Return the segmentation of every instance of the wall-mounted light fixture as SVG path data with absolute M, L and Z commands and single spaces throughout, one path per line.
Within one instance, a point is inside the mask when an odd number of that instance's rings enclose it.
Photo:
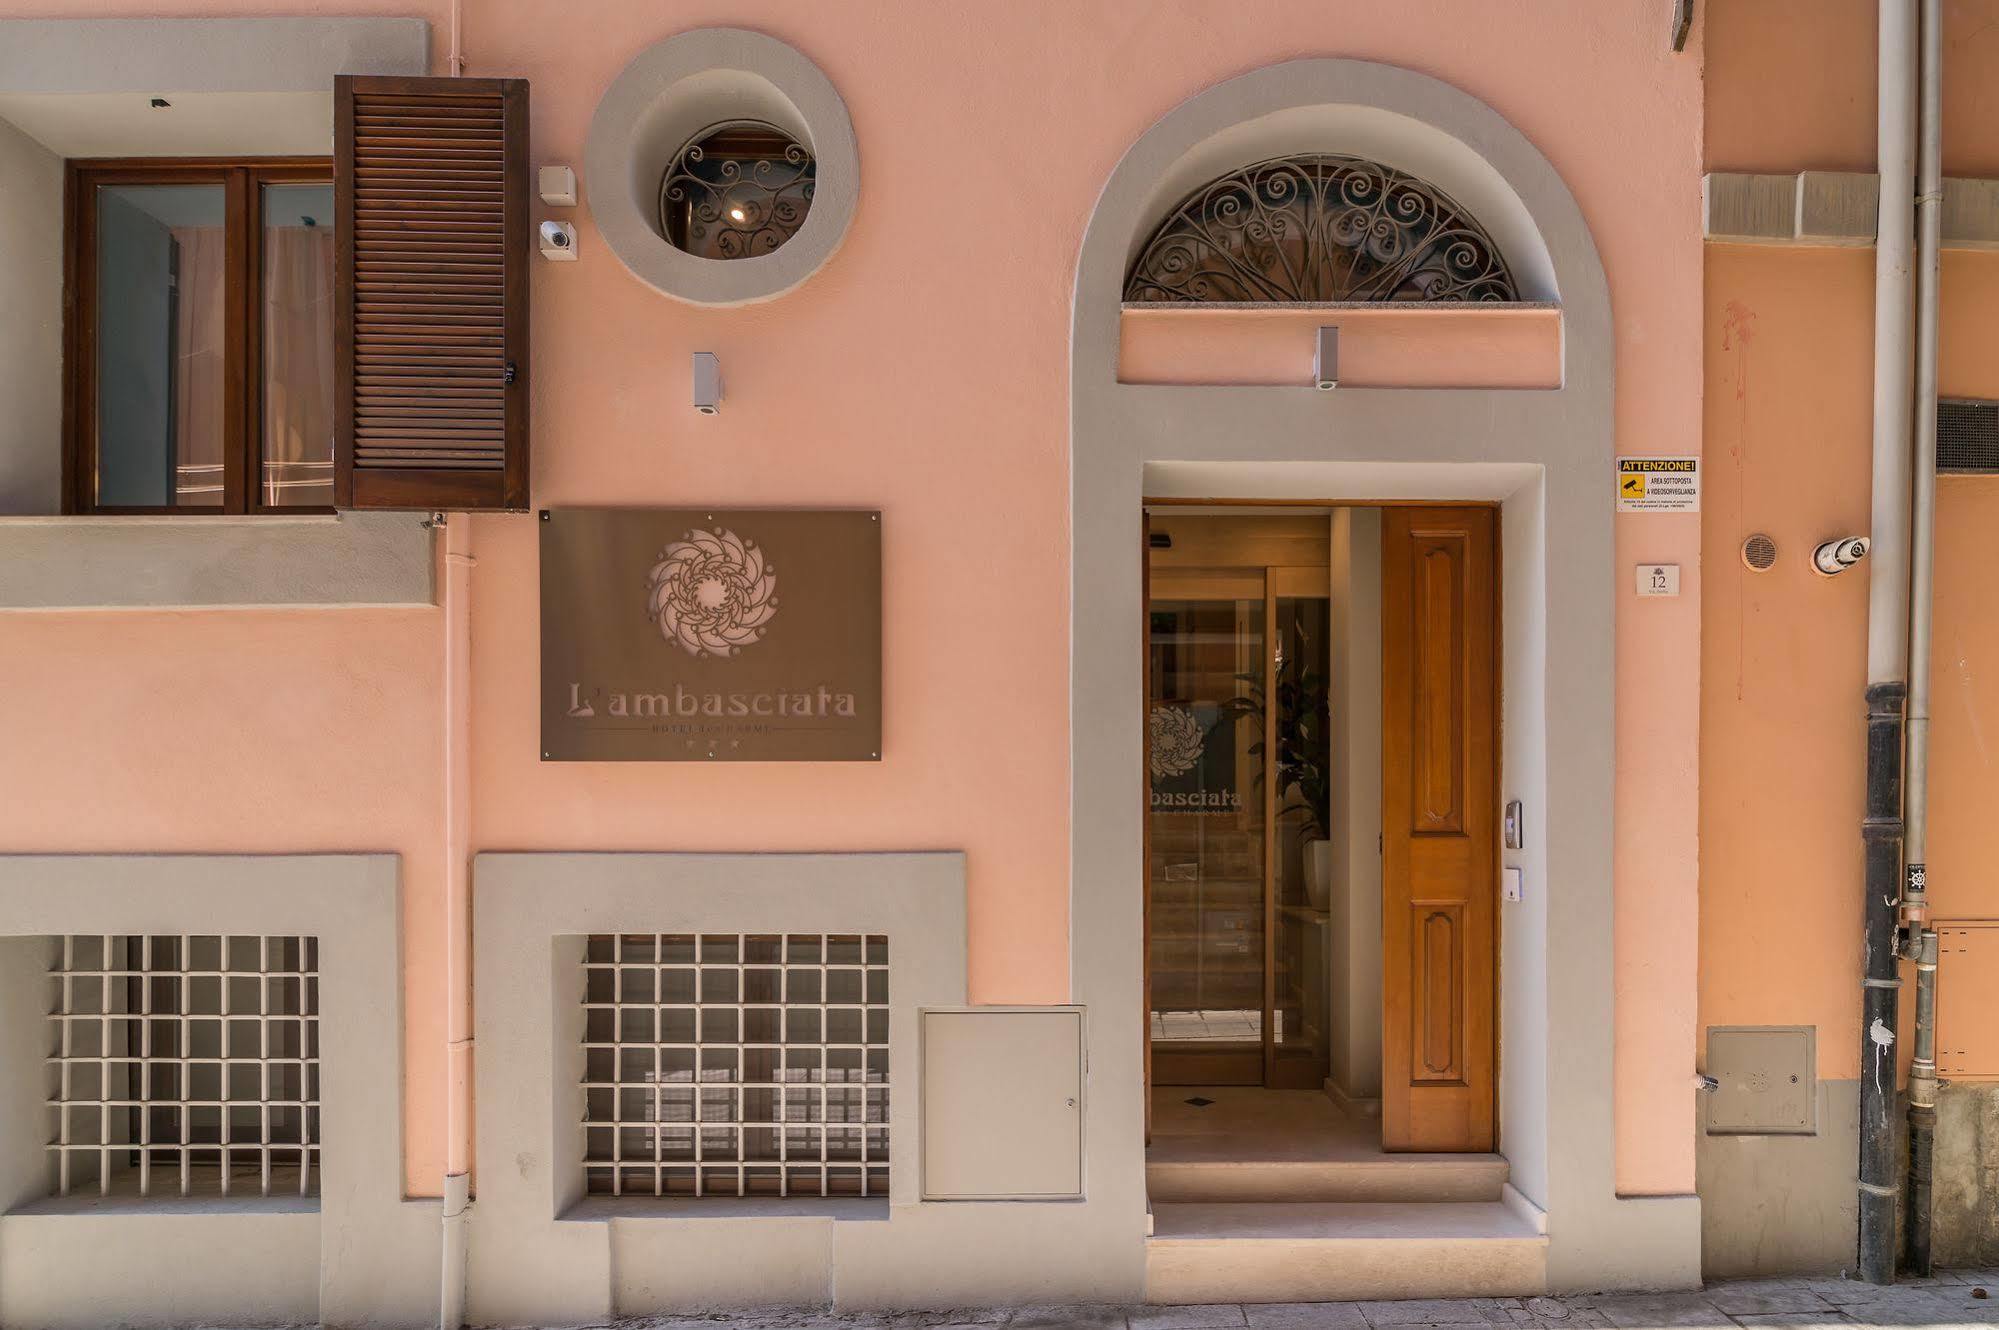
M 1338 345 L 1339 329 L 1335 326 L 1318 328 L 1314 364 L 1315 386 L 1322 391 L 1333 391 L 1338 385 Z
M 700 414 L 717 415 L 724 394 L 718 356 L 714 352 L 693 352 L 692 367 L 693 406 Z

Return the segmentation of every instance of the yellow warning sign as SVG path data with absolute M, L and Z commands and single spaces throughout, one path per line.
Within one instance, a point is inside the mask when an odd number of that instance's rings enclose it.
M 1693 457 L 1618 457 L 1617 507 L 1620 512 L 1698 512 L 1700 495 L 1699 460 Z

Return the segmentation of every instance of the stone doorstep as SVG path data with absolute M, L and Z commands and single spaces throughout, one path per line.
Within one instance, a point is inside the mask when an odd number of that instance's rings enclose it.
M 1500 1202 L 1509 1171 L 1508 1163 L 1498 1155 L 1420 1156 L 1407 1158 L 1214 1160 L 1171 1157 L 1149 1159 L 1146 1168 L 1148 1194 L 1153 1204 L 1289 1203 L 1293 1202 L 1358 1203 Z

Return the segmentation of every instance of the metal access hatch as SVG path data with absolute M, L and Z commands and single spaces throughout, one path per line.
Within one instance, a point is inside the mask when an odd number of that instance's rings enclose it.
M 1713 1135 L 1815 1134 L 1817 1101 L 1815 1026 L 1716 1026 L 1708 1029 L 1706 1069 L 1717 1085 L 1706 1098 L 1706 1132 Z
M 1937 1074 L 1949 1080 L 1999 1080 L 1999 973 L 1999 920 L 1938 921 L 1939 959 L 1937 973 Z

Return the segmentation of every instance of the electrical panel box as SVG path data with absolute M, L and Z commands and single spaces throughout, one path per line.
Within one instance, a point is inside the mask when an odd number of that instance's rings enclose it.
M 1814 1026 L 1708 1027 L 1706 1071 L 1719 1084 L 1706 1096 L 1706 1132 L 1711 1135 L 1810 1134 L 1816 1133 L 1817 1082 Z
M 1067 1199 L 1082 1194 L 1083 1009 L 1079 1007 L 989 1007 L 922 1011 L 922 1194 L 925 1200 L 1019 1199 Z
M 1946 1080 L 1999 1080 L 1999 1026 L 1993 1019 L 1999 1011 L 1999 920 L 1937 922 L 1939 954 L 1937 974 L 1937 1071 Z

